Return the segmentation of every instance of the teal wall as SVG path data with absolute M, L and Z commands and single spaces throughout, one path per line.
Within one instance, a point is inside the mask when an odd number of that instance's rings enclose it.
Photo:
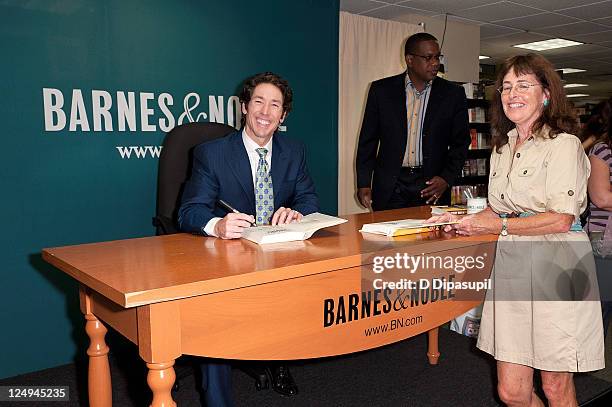
M 222 100 L 225 111 L 221 121 L 228 122 L 227 101 L 246 76 L 269 69 L 287 78 L 294 89 L 294 110 L 285 122 L 288 134 L 307 143 L 309 165 L 326 213 L 337 213 L 338 0 L 268 1 L 234 0 L 199 1 L 193 0 L 90 0 L 52 1 L 7 1 L 0 3 L 0 102 L 2 150 L 0 213 L 4 219 L 0 242 L 2 283 L 0 289 L 0 378 L 71 362 L 83 350 L 83 319 L 78 310 L 77 285 L 41 260 L 40 251 L 45 247 L 154 235 L 150 220 L 155 210 L 157 162 L 148 151 L 146 158 L 122 158 L 116 146 L 160 146 L 164 134 L 157 120 L 180 119 L 186 94 L 194 92 L 202 99 L 194 108 L 195 97 L 189 100 L 193 119 L 203 112 L 210 117 L 209 95 Z M 135 128 L 119 131 L 117 91 L 128 98 L 128 92 L 135 92 Z M 46 126 L 43 88 L 57 89 L 64 98 L 65 128 L 58 121 L 57 113 L 50 115 Z M 105 118 L 94 111 L 92 89 L 110 95 L 109 120 L 100 120 L 101 129 L 94 129 L 95 117 Z M 147 107 L 153 110 L 143 126 L 139 97 L 154 94 Z M 156 99 L 164 92 L 174 99 L 166 114 Z M 84 95 L 81 109 L 72 94 L 76 88 Z M 47 112 L 59 101 L 50 97 Z M 156 127 L 146 132 L 146 122 Z M 90 128 L 85 132 L 85 118 Z

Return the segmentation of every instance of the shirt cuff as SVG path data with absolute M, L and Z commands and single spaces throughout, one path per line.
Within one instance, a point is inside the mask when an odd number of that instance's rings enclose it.
M 210 219 L 206 225 L 202 228 L 203 232 L 205 233 L 209 236 L 218 237 L 214 231 L 216 224 L 223 218 L 217 217 L 213 217 L 215 218 Z

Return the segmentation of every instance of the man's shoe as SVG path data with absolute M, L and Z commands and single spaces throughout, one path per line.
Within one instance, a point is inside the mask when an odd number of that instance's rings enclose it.
M 266 369 L 268 372 L 273 390 L 280 394 L 284 396 L 295 396 L 298 392 L 298 388 L 287 366 L 277 365 Z

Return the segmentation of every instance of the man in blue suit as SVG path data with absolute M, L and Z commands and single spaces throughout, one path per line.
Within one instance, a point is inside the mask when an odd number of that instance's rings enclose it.
M 254 223 L 275 225 L 298 221 L 305 215 L 318 211 L 319 205 L 313 182 L 307 170 L 304 146 L 298 141 L 275 132 L 292 108 L 292 91 L 287 82 L 276 74 L 265 72 L 246 79 L 240 96 L 243 130 L 213 141 L 201 144 L 195 148 L 192 174 L 185 186 L 178 218 L 181 230 L 227 239 L 240 238 L 243 231 Z M 206 401 L 209 407 L 232 405 L 231 386 L 231 367 L 226 364 L 203 364 L 203 387 L 206 393 Z M 273 388 L 279 393 L 289 396 L 297 394 L 297 388 L 286 366 L 276 365 L 268 371 L 271 376 Z M 219 205 L 219 200 L 223 200 L 238 211 L 229 213 Z

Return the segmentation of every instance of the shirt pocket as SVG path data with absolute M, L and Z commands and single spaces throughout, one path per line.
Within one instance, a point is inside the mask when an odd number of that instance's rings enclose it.
M 534 187 L 535 178 L 537 168 L 534 166 L 524 166 L 516 169 L 512 177 L 511 176 L 515 189 L 519 189 L 520 191 L 524 191 L 529 190 Z
M 530 167 L 524 167 L 519 169 L 517 173 L 518 177 L 523 179 L 524 180 L 531 179 L 535 173 L 536 171 L 536 167 L 532 166 Z

